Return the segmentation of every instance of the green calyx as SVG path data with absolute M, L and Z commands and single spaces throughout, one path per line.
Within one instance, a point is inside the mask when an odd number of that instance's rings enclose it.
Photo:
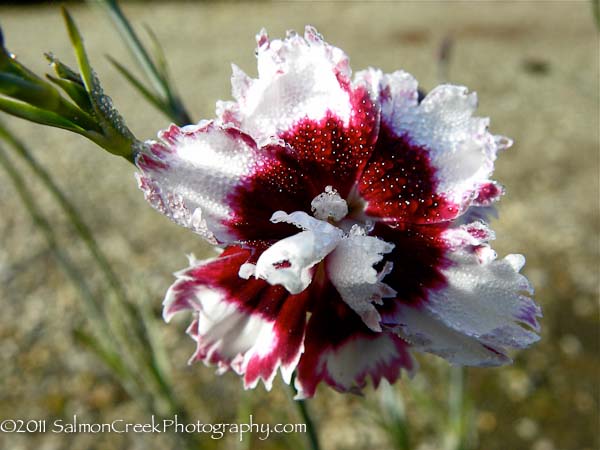
M 134 163 L 135 151 L 141 144 L 127 127 L 122 117 L 114 107 L 111 100 L 104 92 L 97 77 L 90 64 L 84 48 L 82 36 L 69 13 L 63 8 L 62 12 L 70 39 L 76 56 L 79 72 L 72 69 L 50 54 L 45 54 L 55 73 L 43 79 L 25 67 L 5 48 L 3 36 L 0 31 L 0 110 L 12 115 L 41 124 L 65 129 L 84 136 L 111 153 L 125 158 Z

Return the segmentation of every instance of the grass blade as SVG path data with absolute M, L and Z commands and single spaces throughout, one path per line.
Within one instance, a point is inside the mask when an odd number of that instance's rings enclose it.
M 107 57 L 109 60 L 120 73 L 137 89 L 144 98 L 162 112 L 168 117 L 170 117 L 170 113 L 167 106 L 162 100 L 157 97 L 144 86 L 141 81 L 137 79 L 134 75 L 118 62 L 108 55 Z
M 133 29 L 118 4 L 116 0 L 97 0 L 97 3 L 103 5 L 119 33 L 126 43 L 128 48 L 156 91 L 164 98 L 168 98 L 168 89 L 163 78 Z

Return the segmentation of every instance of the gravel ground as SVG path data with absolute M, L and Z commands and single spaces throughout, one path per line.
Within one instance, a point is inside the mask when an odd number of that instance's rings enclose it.
M 499 208 L 500 220 L 494 222 L 497 253 L 522 252 L 528 257 L 525 272 L 536 287 L 536 297 L 544 310 L 542 340 L 538 345 L 517 355 L 514 366 L 492 370 L 469 370 L 468 394 L 476 408 L 477 449 L 583 450 L 600 448 L 598 430 L 600 365 L 598 297 L 599 203 L 599 45 L 588 2 L 528 2 L 318 3 L 173 3 L 125 4 L 125 11 L 136 25 L 150 24 L 164 45 L 176 84 L 195 119 L 213 117 L 214 101 L 229 98 L 230 61 L 255 74 L 254 35 L 263 26 L 275 37 L 310 23 L 351 56 L 354 70 L 373 65 L 389 72 L 401 67 L 416 76 L 426 90 L 434 86 L 439 75 L 436 60 L 441 41 L 450 36 L 453 44 L 447 80 L 479 92 L 480 114 L 492 118 L 492 131 L 512 137 L 517 144 L 499 158 L 495 177 L 508 191 Z M 73 330 L 86 322 L 77 293 L 54 262 L 41 235 L 27 215 L 4 171 L 0 173 L 0 418 L 69 418 L 75 413 L 89 421 L 101 422 L 116 418 L 138 421 L 147 417 L 96 358 L 73 340 Z M 44 129 L 2 116 L 2 120 L 24 139 L 93 227 L 96 237 L 132 294 L 150 303 L 158 314 L 161 298 L 172 278 L 170 274 L 186 265 L 184 253 L 206 256 L 211 251 L 191 235 L 149 209 L 135 185 L 131 167 L 81 139 L 61 131 Z M 196 420 L 231 421 L 244 410 L 267 422 L 298 421 L 279 382 L 271 394 L 241 392 L 239 380 L 231 374 L 216 378 L 210 368 L 185 365 L 193 345 L 183 333 L 185 320 L 160 326 L 158 331 L 168 349 L 177 389 Z M 143 103 L 103 57 L 107 54 L 127 62 L 126 51 L 101 11 L 82 5 L 72 5 L 71 10 L 85 36 L 88 52 L 104 86 L 136 135 L 148 139 L 169 122 Z M 57 6 L 0 7 L 0 20 L 8 48 L 38 74 L 48 70 L 41 53 L 49 50 L 69 64 L 74 62 Z M 377 393 L 369 392 L 364 400 L 321 389 L 313 405 L 321 427 L 324 449 L 386 449 L 389 444 L 364 410 L 377 401 Z M 29 435 L 0 434 L 0 448 L 12 450 L 178 448 L 169 436 L 150 435 L 72 435 L 41 433 Z M 433 358 L 423 357 L 424 374 L 398 388 L 405 394 L 415 449 L 438 449 L 433 408 L 418 402 L 419 392 L 430 392 L 435 402 L 443 402 L 445 367 Z M 32 177 L 28 184 L 59 234 L 63 247 L 75 257 L 91 283 L 99 288 L 101 279 L 58 208 Z M 206 438 L 204 448 L 287 448 L 292 444 L 282 438 L 248 442 L 243 447 L 231 439 L 216 441 Z

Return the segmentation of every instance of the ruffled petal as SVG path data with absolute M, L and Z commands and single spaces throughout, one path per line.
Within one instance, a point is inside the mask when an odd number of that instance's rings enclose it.
M 540 309 L 532 299 L 533 289 L 527 279 L 519 273 L 525 261 L 521 255 L 509 255 L 501 260 L 496 260 L 496 253 L 485 243 L 494 236 L 484 223 L 477 222 L 446 230 L 440 236 L 447 244 L 446 264 L 438 269 L 444 278 L 444 283 L 426 290 L 422 301 L 417 304 L 408 304 L 397 300 L 394 314 L 387 314 L 384 323 L 391 328 L 398 327 L 403 335 L 415 348 L 437 354 L 456 364 L 484 366 L 504 364 L 511 361 L 506 355 L 507 348 L 526 348 L 538 340 Z
M 212 242 L 231 242 L 236 237 L 228 223 L 234 214 L 228 198 L 234 190 L 250 174 L 256 171 L 258 166 L 264 164 L 265 157 L 260 155 L 253 139 L 236 129 L 219 127 L 211 122 L 202 122 L 197 125 L 180 128 L 174 125 L 159 134 L 160 142 L 151 141 L 147 143 L 147 150 L 138 155 L 136 162 L 141 172 L 137 174 L 139 185 L 148 200 L 153 207 L 177 223 L 195 231 Z
M 512 360 L 499 350 L 484 344 L 477 339 L 466 335 L 449 327 L 428 311 L 411 305 L 403 304 L 398 304 L 394 316 L 394 329 L 398 331 L 404 340 L 408 342 L 412 350 L 434 354 L 443 358 L 454 365 L 469 366 L 490 367 L 508 364 Z
M 508 363 L 507 348 L 524 348 L 538 340 L 540 308 L 533 302 L 531 285 L 519 272 L 525 261 L 521 255 L 509 255 L 500 261 L 487 243 L 495 237 L 484 221 L 504 190 L 490 178 L 497 152 L 511 145 L 510 139 L 488 133 L 488 119 L 474 117 L 477 99 L 462 86 L 443 85 L 421 96 L 415 79 L 404 71 L 386 75 L 374 68 L 358 73 L 352 82 L 347 55 L 324 41 L 313 28 L 307 27 L 304 38 L 290 32 L 284 40 L 270 40 L 264 31 L 257 36 L 258 76 L 255 80 L 233 65 L 232 86 L 234 101 L 217 103 L 217 120 L 183 128 L 173 126 L 159 135 L 160 141 L 148 143 L 137 158 L 139 184 L 149 202 L 162 213 L 218 245 L 229 245 L 218 258 L 201 263 L 193 259 L 166 294 L 164 314 L 166 320 L 179 311 L 190 310 L 195 317 L 187 331 L 198 344 L 192 360 L 217 365 L 220 371 L 232 369 L 243 376 L 245 388 L 254 388 L 261 379 L 269 390 L 278 368 L 288 384 L 295 369 L 297 398 L 311 397 L 322 380 L 342 392 L 359 392 L 369 376 L 376 386 L 383 378 L 394 383 L 403 368 L 412 372 L 415 366 L 407 347 L 437 354 L 456 364 L 488 366 Z
M 388 262 L 379 273 L 372 267 L 383 259 L 383 254 L 388 253 L 393 249 L 394 245 L 373 237 L 356 232 L 352 232 L 344 238 L 326 260 L 326 268 L 329 279 L 335 287 L 346 304 L 361 317 L 366 326 L 375 331 L 381 331 L 380 322 L 381 318 L 375 306 L 382 303 L 382 299 L 396 296 L 396 291 L 381 281 L 392 269 L 392 264 Z
M 298 366 L 295 386 L 297 393 L 296 400 L 314 396 L 318 383 L 323 381 L 340 392 L 359 392 L 366 384 L 367 377 L 371 378 L 375 388 L 384 377 L 392 384 L 399 376 L 402 368 L 412 373 L 417 365 L 408 351 L 408 344 L 392 332 L 373 332 L 366 327 L 356 313 L 341 300 L 332 286 L 316 306 L 308 323 L 305 342 L 305 350 Z
M 221 109 L 229 114 L 243 130 L 258 138 L 270 138 L 290 129 L 301 119 L 320 119 L 330 113 L 348 124 L 351 113 L 351 106 L 348 89 L 350 82 L 350 71 L 347 57 L 341 50 L 326 43 L 313 27 L 306 27 L 304 38 L 290 31 L 284 40 L 269 40 L 265 30 L 261 31 L 257 37 L 258 79 L 252 79 L 234 66 L 232 81 L 233 95 L 237 103 L 221 104 Z
M 446 289 L 431 291 L 427 304 L 428 309 L 447 325 L 470 336 L 475 337 L 485 343 L 497 347 L 525 348 L 537 341 L 540 337 L 532 330 L 539 331 L 539 324 L 536 318 L 541 316 L 541 309 L 532 301 L 533 288 L 526 278 L 518 272 L 526 261 L 522 255 L 509 255 L 497 261 L 495 252 L 487 246 L 481 246 L 470 250 L 466 249 L 453 252 L 448 256 L 452 264 L 443 271 L 448 283 Z
M 217 365 L 220 373 L 230 369 L 244 376 L 245 388 L 254 388 L 261 379 L 269 390 L 278 368 L 288 383 L 302 353 L 307 311 L 311 292 L 307 290 L 299 295 L 291 295 L 279 286 L 271 286 L 262 280 L 243 280 L 238 277 L 239 268 L 250 256 L 250 251 L 237 247 L 228 247 L 219 257 L 208 261 L 199 262 L 192 259 L 189 268 L 177 274 L 177 280 L 168 291 L 164 304 L 164 316 L 167 321 L 177 312 L 190 309 L 194 315 L 194 320 L 187 332 L 197 343 L 197 349 L 189 362 L 202 361 L 207 365 Z
M 454 219 L 465 211 L 474 202 L 479 205 L 490 203 L 498 197 L 489 188 L 495 185 L 489 180 L 498 149 L 507 147 L 507 140 L 490 134 L 487 130 L 489 119 L 473 117 L 477 102 L 475 93 L 467 94 L 466 87 L 447 85 L 437 86 L 419 103 L 416 79 L 403 71 L 381 76 L 380 92 L 381 110 L 381 125 L 377 145 L 359 183 L 359 192 L 367 202 L 366 213 L 386 220 L 416 223 L 434 223 Z

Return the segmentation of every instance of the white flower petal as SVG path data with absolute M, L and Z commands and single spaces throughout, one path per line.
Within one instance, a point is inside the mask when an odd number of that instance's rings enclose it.
M 190 361 L 202 360 L 207 365 L 217 363 L 222 363 L 222 369 L 231 362 L 231 367 L 238 373 L 243 373 L 243 369 L 240 363 L 242 359 L 239 355 L 243 355 L 256 345 L 261 335 L 269 332 L 272 328 L 273 324 L 257 315 L 252 315 L 240 311 L 234 303 L 228 302 L 223 293 L 211 288 L 197 287 L 194 293 L 194 299 L 195 321 L 188 330 L 188 334 L 197 342 L 198 346 Z M 169 295 L 168 294 L 164 303 L 168 303 Z
M 401 323 L 398 329 L 400 336 L 406 340 L 415 351 L 432 353 L 445 359 L 454 365 L 485 367 L 503 365 L 512 361 L 500 351 L 484 345 L 477 339 L 466 335 L 449 327 L 425 309 L 419 309 L 409 305 L 401 304 L 398 308 L 396 319 Z
M 496 347 L 526 348 L 540 338 L 533 330 L 540 331 L 537 319 L 541 314 L 540 309 L 529 296 L 534 292 L 531 284 L 519 271 L 525 262 L 522 255 L 509 255 L 501 260 L 496 260 L 494 252 L 487 246 L 482 246 L 474 252 L 466 250 L 452 252 L 449 256 L 452 265 L 442 271 L 447 279 L 447 286 L 443 289 L 431 291 L 426 307 L 436 317 L 451 328 L 478 339 L 483 343 Z M 531 330 L 522 326 L 527 325 Z
M 345 303 L 360 316 L 365 324 L 374 331 L 381 331 L 380 322 L 381 318 L 374 305 L 381 304 L 383 298 L 389 298 L 395 296 L 396 292 L 381 280 L 390 272 L 392 267 L 391 263 L 387 263 L 379 274 L 373 267 L 383 259 L 383 254 L 391 252 L 395 246 L 375 237 L 358 234 L 351 234 L 341 240 L 336 248 L 328 257 L 326 261 L 326 268 L 329 279 L 340 294 Z
M 495 236 L 485 223 L 476 222 L 447 229 L 441 235 L 447 246 L 446 263 L 439 269 L 445 280 L 443 284 L 427 290 L 422 302 L 409 304 L 399 301 L 395 304 L 395 312 L 384 317 L 383 323 L 388 327 L 395 328 L 418 350 L 434 353 L 458 365 L 492 366 L 509 363 L 510 359 L 506 355 L 507 348 L 525 348 L 539 340 L 539 326 L 537 318 L 541 316 L 541 309 L 532 301 L 533 288 L 526 278 L 519 273 L 525 262 L 523 255 L 509 255 L 501 260 L 496 260 L 496 254 L 486 243 Z
M 380 81 L 381 118 L 383 123 L 393 128 L 395 124 L 401 122 L 402 116 L 414 114 L 414 110 L 418 105 L 418 81 L 410 74 L 403 71 L 397 71 L 390 74 L 382 74 L 381 71 L 370 69 L 378 73 L 377 77 Z
M 381 85 L 382 121 L 390 127 L 396 136 L 404 136 L 414 145 L 424 148 L 436 172 L 437 194 L 443 194 L 445 199 L 459 206 L 461 212 L 468 207 L 482 185 L 489 184 L 489 177 L 493 171 L 493 164 L 498 150 L 507 146 L 510 140 L 493 135 L 488 132 L 489 119 L 473 117 L 477 104 L 477 97 L 475 93 L 467 93 L 466 87 L 451 85 L 440 85 L 435 88 L 418 104 L 417 81 L 410 75 L 404 72 L 397 72 L 383 76 Z
M 264 29 L 257 37 L 258 79 L 251 79 L 235 66 L 232 78 L 233 95 L 238 104 L 222 103 L 217 106 L 223 121 L 231 120 L 260 141 L 264 138 L 278 135 L 289 129 L 299 120 L 305 118 L 320 119 L 330 112 L 346 122 L 350 119 L 351 106 L 347 89 L 350 73 L 347 56 L 340 50 L 326 43 L 313 28 L 307 26 L 304 39 L 291 31 L 285 40 L 269 40 Z
M 384 379 L 392 383 L 398 379 L 402 368 L 412 374 L 416 368 L 417 364 L 408 350 L 408 344 L 393 333 L 384 332 L 367 334 L 356 330 L 356 334 L 349 336 L 342 342 L 334 346 L 327 342 L 314 342 L 308 332 L 306 339 L 306 348 L 298 367 L 298 375 L 295 381 L 295 387 L 298 392 L 295 399 L 299 400 L 313 396 L 319 382 L 324 381 L 338 391 L 360 393 L 366 384 L 366 378 L 370 377 L 375 388 Z
M 477 238 L 477 233 L 470 235 L 472 240 L 460 243 L 458 237 L 469 228 L 464 226 L 459 229 L 447 231 L 454 236 L 450 244 L 459 246 L 448 255 L 450 266 L 442 270 L 447 280 L 446 286 L 430 290 L 426 301 L 417 308 L 399 303 L 396 320 L 400 323 L 401 332 L 417 349 L 437 354 L 456 364 L 483 366 L 505 364 L 511 361 L 505 354 L 507 348 L 525 348 L 539 340 L 537 317 L 541 317 L 541 310 L 529 296 L 534 292 L 527 279 L 519 273 L 525 261 L 521 255 L 510 255 L 498 261 L 495 253 L 488 245 L 471 245 Z
M 142 173 L 137 175 L 140 187 L 153 207 L 177 223 L 192 229 L 211 241 L 228 242 L 234 239 L 224 223 L 233 213 L 227 202 L 227 197 L 240 182 L 243 177 L 253 172 L 258 158 L 256 145 L 248 136 L 233 128 L 221 128 L 209 122 L 203 122 L 196 126 L 188 126 L 181 128 L 174 126 L 160 133 L 161 142 L 147 142 L 149 150 L 139 155 L 136 162 Z

